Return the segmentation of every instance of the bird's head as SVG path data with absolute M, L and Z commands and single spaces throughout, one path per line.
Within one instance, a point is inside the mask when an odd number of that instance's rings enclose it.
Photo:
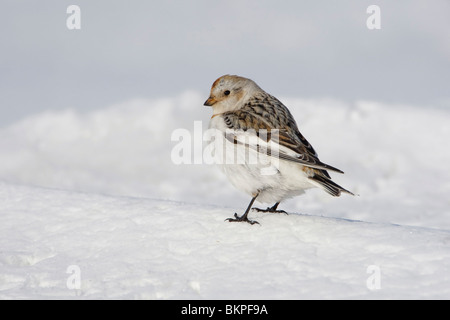
M 224 75 L 216 80 L 212 85 L 210 95 L 203 105 L 207 106 L 211 106 L 216 114 L 240 109 L 248 98 L 256 91 L 261 90 L 255 82 L 246 78 L 234 75 Z

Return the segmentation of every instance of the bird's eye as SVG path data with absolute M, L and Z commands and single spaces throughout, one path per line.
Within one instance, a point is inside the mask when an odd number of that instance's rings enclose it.
M 225 93 L 224 94 L 227 96 L 231 93 L 229 92 L 231 91 L 227 90 L 223 92 Z

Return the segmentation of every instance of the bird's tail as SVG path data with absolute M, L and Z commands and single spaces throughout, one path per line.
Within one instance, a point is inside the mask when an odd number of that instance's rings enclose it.
M 323 189 L 327 192 L 333 196 L 340 196 L 341 192 L 343 192 L 347 193 L 351 195 L 355 195 L 353 193 L 340 186 L 327 177 L 319 174 L 315 174 L 314 176 L 308 178 L 314 183 L 314 184 Z

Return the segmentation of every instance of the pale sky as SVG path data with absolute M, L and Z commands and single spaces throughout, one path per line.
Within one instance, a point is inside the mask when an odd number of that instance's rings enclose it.
M 212 81 L 224 74 L 236 74 L 251 78 L 267 91 L 277 96 L 308 98 L 332 98 L 350 102 L 363 99 L 389 103 L 450 107 L 450 1 L 443 0 L 365 1 L 360 0 L 344 1 L 323 0 L 315 1 L 117 1 L 96 0 L 60 1 L 49 0 L 31 1 L 3 0 L 0 17 L 0 126 L 41 111 L 71 108 L 82 110 L 101 108 L 133 98 L 154 98 L 178 95 L 186 90 L 194 90 L 208 94 Z M 81 8 L 81 30 L 69 30 L 66 25 L 66 9 L 73 3 Z M 381 30 L 369 30 L 365 24 L 369 16 L 365 9 L 372 4 L 377 4 L 381 11 Z

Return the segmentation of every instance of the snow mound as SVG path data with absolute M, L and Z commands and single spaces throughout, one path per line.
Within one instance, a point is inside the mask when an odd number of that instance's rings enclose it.
M 254 226 L 223 221 L 237 212 L 242 213 L 250 199 L 234 189 L 215 166 L 201 164 L 177 165 L 172 162 L 171 151 L 178 142 L 171 139 L 174 130 L 182 128 L 197 136 L 195 121 L 201 121 L 200 130 L 206 130 L 211 111 L 201 105 L 206 97 L 196 92 L 186 92 L 177 97 L 153 100 L 137 99 L 103 109 L 85 113 L 70 110 L 37 114 L 0 130 L 0 298 L 44 298 L 257 299 L 344 298 L 449 298 L 450 228 L 450 169 L 443 164 L 449 163 L 450 114 L 447 110 L 382 104 L 364 101 L 350 103 L 328 100 L 281 99 L 291 110 L 303 134 L 317 150 L 321 160 L 345 171 L 345 175 L 332 174 L 334 181 L 359 195 L 334 198 L 317 189 L 281 204 L 279 208 L 290 212 L 288 216 L 253 212 L 249 215 L 262 224 Z M 70 283 L 72 273 L 80 271 L 81 283 L 73 289 Z
M 262 225 L 224 222 L 234 211 L 229 208 L 143 198 L 115 197 L 5 184 L 0 184 L 0 206 L 2 214 L 0 262 L 1 266 L 0 298 L 24 299 L 28 298 L 137 299 L 297 299 L 324 298 L 328 299 L 419 298 L 450 298 L 450 279 L 448 275 L 450 264 L 450 235 L 448 231 L 304 215 L 293 213 L 287 215 L 251 213 Z M 76 288 L 70 287 L 71 265 L 79 269 L 80 285 Z

